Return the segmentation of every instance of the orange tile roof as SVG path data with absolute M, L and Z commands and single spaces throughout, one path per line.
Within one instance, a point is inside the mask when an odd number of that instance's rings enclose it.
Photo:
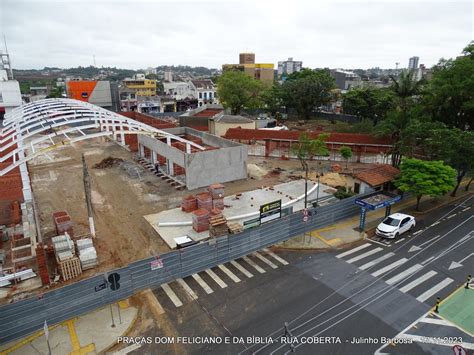
M 387 164 L 381 164 L 379 165 L 375 165 L 367 169 L 358 172 L 354 174 L 354 177 L 366 183 L 371 186 L 378 186 L 394 180 L 399 171 L 400 170 Z

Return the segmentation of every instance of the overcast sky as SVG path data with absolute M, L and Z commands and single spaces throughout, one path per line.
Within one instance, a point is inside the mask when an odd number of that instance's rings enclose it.
M 13 67 L 18 69 L 39 68 L 46 66 L 69 67 L 92 65 L 94 53 L 97 66 L 112 66 L 135 69 L 161 65 L 184 65 L 220 68 L 222 64 L 238 62 L 238 52 L 256 52 L 256 62 L 273 63 L 292 57 L 296 60 L 302 60 L 305 67 L 356 68 L 394 68 L 397 61 L 401 67 L 406 67 L 410 56 L 420 56 L 420 62 L 430 66 L 442 58 L 456 57 L 473 38 L 473 2 L 427 1 L 337 1 L 300 0 L 178 1 L 141 1 L 83 0 L 43 1 L 1 0 L 0 17 L 1 31 L 6 37 Z

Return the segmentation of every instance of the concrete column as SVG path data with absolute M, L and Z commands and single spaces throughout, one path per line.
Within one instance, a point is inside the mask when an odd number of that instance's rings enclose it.
M 170 137 L 166 137 L 166 141 L 167 145 L 169 145 L 170 147 L 171 143 L 171 138 Z
M 139 153 L 140 157 L 144 158 L 145 157 L 144 146 L 139 143 Z
M 157 163 L 157 153 L 153 150 L 152 149 L 151 159 L 153 164 Z
M 168 159 L 167 158 L 168 174 L 170 175 L 174 175 L 174 171 L 173 162 Z
M 191 145 L 188 143 L 186 143 L 186 153 L 189 153 L 187 154 L 191 153 Z

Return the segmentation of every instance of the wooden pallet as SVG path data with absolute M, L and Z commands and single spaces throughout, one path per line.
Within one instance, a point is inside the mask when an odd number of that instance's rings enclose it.
M 61 275 L 64 281 L 66 281 L 77 277 L 82 274 L 82 271 L 80 261 L 78 257 L 72 257 L 72 258 L 62 261 L 58 261 L 58 268 Z
M 239 223 L 229 223 L 228 226 L 229 232 L 232 234 L 236 234 L 242 232 L 243 228 L 242 227 Z

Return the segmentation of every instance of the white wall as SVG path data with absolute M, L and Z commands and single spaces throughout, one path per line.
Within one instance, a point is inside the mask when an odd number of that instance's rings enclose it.
M 22 103 L 20 88 L 18 81 L 14 80 L 7 81 L 0 81 L 0 106 L 5 107 L 5 111 L 8 112 L 14 108 L 20 106 Z

